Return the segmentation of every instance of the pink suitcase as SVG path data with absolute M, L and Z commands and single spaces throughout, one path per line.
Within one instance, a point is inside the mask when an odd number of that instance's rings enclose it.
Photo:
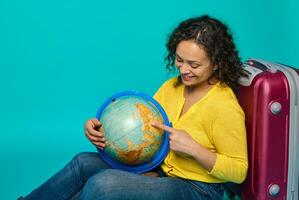
M 249 171 L 246 179 L 241 188 L 241 199 L 248 200 L 285 200 L 298 200 L 299 160 L 299 130 L 298 126 L 299 120 L 299 110 L 298 106 L 299 90 L 299 70 L 281 64 L 268 62 L 262 60 L 250 59 L 244 65 L 245 69 L 249 72 L 249 77 L 241 77 L 240 82 L 241 86 L 238 98 L 246 116 L 246 123 L 248 144 L 249 164 Z

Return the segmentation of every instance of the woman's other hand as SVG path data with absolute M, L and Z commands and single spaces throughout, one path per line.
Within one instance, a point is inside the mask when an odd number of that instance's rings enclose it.
M 103 150 L 105 146 L 105 140 L 103 131 L 102 126 L 102 125 L 98 119 L 94 118 L 92 118 L 87 121 L 84 126 L 84 131 L 86 136 L 91 142 L 93 144 L 98 147 L 98 148 Z

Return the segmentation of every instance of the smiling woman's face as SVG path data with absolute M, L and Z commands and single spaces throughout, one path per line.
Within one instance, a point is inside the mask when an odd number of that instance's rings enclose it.
M 201 48 L 198 44 L 191 40 L 182 41 L 177 45 L 176 52 L 176 57 L 175 64 L 179 71 L 181 76 L 182 82 L 186 87 L 199 87 L 199 88 L 207 86 L 209 77 L 211 76 L 215 68 L 203 48 Z

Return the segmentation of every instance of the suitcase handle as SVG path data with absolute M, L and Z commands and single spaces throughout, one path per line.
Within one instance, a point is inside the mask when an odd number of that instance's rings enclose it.
M 261 69 L 254 67 L 246 63 L 243 64 L 243 65 L 245 72 L 248 75 L 246 76 L 241 76 L 238 81 L 239 84 L 243 86 L 250 86 L 254 78 L 259 74 L 263 72 Z
M 248 65 L 253 66 L 263 71 L 268 71 L 272 73 L 276 73 L 277 71 L 277 70 L 274 66 L 267 62 L 263 60 L 259 59 L 248 59 L 246 62 Z
M 272 64 L 262 60 L 258 59 L 248 59 L 243 65 L 246 72 L 248 76 L 241 76 L 238 81 L 240 85 L 244 86 L 248 86 L 251 85 L 252 82 L 255 77 L 259 74 L 263 72 L 267 71 L 271 73 L 275 73 L 277 72 L 277 68 Z

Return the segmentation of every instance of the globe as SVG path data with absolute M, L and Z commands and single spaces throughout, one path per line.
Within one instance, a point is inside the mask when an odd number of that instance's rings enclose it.
M 151 97 L 145 94 L 137 92 L 124 92 L 113 96 L 106 101 L 98 112 L 97 117 L 102 125 L 101 130 L 104 134 L 106 141 L 106 145 L 103 151 L 99 150 L 100 154 L 106 162 L 116 168 L 124 169 L 128 171 L 147 171 L 160 163 L 168 152 L 168 139 L 166 133 L 162 130 L 151 126 L 151 122 L 155 121 L 160 123 L 169 124 L 167 117 L 162 107 Z

